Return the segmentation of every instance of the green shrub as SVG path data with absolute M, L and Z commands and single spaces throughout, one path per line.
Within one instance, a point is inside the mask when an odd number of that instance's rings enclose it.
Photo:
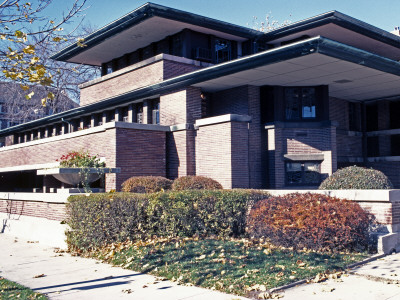
M 369 238 L 369 229 L 372 224 L 373 220 L 372 216 L 361 208 L 357 203 L 328 196 L 319 194 L 302 194 L 294 193 L 279 197 L 272 197 L 268 199 L 259 201 L 253 206 L 248 219 L 248 232 L 251 236 L 268 238 L 272 243 L 286 247 L 293 247 L 299 249 L 305 248 L 317 250 L 339 251 L 346 250 L 363 250 L 368 248 Z
M 163 177 L 159 176 L 142 176 L 138 177 L 132 177 L 128 179 L 122 183 L 122 192 L 145 193 L 152 193 L 170 189 L 173 181 Z
M 147 238 L 154 236 L 192 236 L 196 234 L 205 235 L 230 236 L 238 236 L 245 233 L 246 216 L 251 205 L 256 201 L 267 197 L 266 193 L 248 190 L 212 190 L 198 191 L 188 190 L 147 194 L 140 194 L 124 193 L 79 195 L 69 197 L 67 205 L 67 222 L 71 229 L 67 234 L 68 245 L 73 249 L 88 249 L 110 243 Z
M 176 191 L 189 190 L 210 190 L 223 189 L 222 185 L 220 183 L 213 179 L 207 177 L 201 176 L 183 176 L 185 177 L 180 177 L 174 180 L 172 187 L 172 189 Z
M 333 189 L 331 190 L 340 189 L 392 189 L 393 186 L 389 179 L 381 172 L 377 170 L 354 166 L 343 168 L 338 170 L 329 177 L 322 182 L 319 189 Z

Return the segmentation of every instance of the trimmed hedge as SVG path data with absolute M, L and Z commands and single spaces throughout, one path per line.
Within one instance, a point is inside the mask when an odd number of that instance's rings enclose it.
M 128 239 L 133 240 L 156 236 L 182 236 L 189 237 L 195 235 L 239 236 L 245 233 L 246 217 L 250 207 L 253 203 L 268 196 L 265 192 L 246 190 L 210 190 L 200 191 L 188 190 L 149 194 L 116 193 L 108 194 L 98 194 L 70 196 L 67 205 L 67 223 L 71 229 L 67 234 L 67 242 L 70 248 L 85 250 L 98 247 L 112 242 L 122 242 Z
M 222 185 L 220 183 L 213 179 L 208 177 L 200 176 L 184 176 L 176 179 L 174 181 L 172 185 L 172 190 L 178 191 L 187 190 L 210 190 L 223 189 Z
M 373 222 L 372 216 L 361 208 L 357 203 L 328 196 L 319 194 L 302 194 L 294 193 L 279 197 L 272 197 L 257 202 L 251 210 L 248 220 L 248 232 L 251 236 L 268 238 L 272 243 L 286 247 L 293 247 L 299 249 L 305 248 L 323 251 L 329 251 L 356 250 L 356 251 L 368 249 L 369 241 L 369 229 Z
M 371 169 L 355 166 L 343 168 L 338 170 L 329 177 L 322 182 L 319 189 L 333 190 L 340 189 L 392 189 L 393 185 L 386 175 L 379 171 L 371 168 Z
M 173 181 L 163 177 L 159 176 L 141 176 L 137 177 L 132 177 L 128 179 L 122 183 L 122 192 L 143 193 L 152 193 L 171 189 Z

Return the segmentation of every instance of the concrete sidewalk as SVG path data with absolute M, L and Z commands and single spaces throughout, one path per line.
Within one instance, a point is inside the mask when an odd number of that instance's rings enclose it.
M 9 235 L 0 234 L 0 276 L 23 285 L 48 296 L 50 299 L 67 300 L 100 299 L 104 300 L 113 299 L 161 299 L 165 300 L 172 299 L 188 299 L 192 300 L 209 299 L 217 300 L 240 299 L 247 299 L 236 296 L 196 287 L 181 286 L 169 281 L 157 281 L 154 276 L 139 273 L 101 263 L 95 260 L 78 257 L 72 257 L 66 253 L 59 254 L 54 252 L 54 248 L 35 243 L 30 243 L 26 240 L 16 239 Z
M 356 300 L 360 299 L 367 300 L 400 300 L 400 254 L 389 255 L 366 264 L 352 269 L 347 272 L 350 274 L 345 274 L 340 278 L 335 280 L 331 279 L 320 283 L 304 284 L 279 292 L 284 297 L 283 300 L 298 300 L 302 299 L 323 300 Z
M 35 243 L 30 243 L 25 240 L 15 239 L 8 235 L 0 234 L 0 276 L 19 283 L 36 291 L 47 295 L 51 299 L 72 299 L 76 300 L 85 299 L 166 299 L 211 299 L 215 300 L 230 299 L 247 299 L 196 287 L 181 286 L 169 281 L 157 281 L 154 276 L 139 273 L 101 263 L 93 259 L 87 259 L 79 257 L 72 257 L 66 253 L 61 254 L 54 252 L 54 248 Z M 331 300 L 354 300 L 358 299 L 369 300 L 396 300 L 400 299 L 400 253 L 382 258 L 352 269 L 349 275 L 343 275 L 340 279 L 327 281 L 321 283 L 305 284 L 278 292 L 286 300 L 318 299 Z

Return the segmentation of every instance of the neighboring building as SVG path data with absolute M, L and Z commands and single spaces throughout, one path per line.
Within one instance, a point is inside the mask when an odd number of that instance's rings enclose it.
M 400 187 L 400 37 L 335 11 L 327 13 L 265 33 L 158 5 L 148 3 L 85 38 L 86 47 L 71 45 L 52 57 L 58 60 L 102 67 L 102 77 L 81 85 L 81 107 L 1 130 L 0 135 L 13 138 L 8 146 L 0 149 L 0 189 L 6 190 L 8 186 L 24 189 L 58 184 L 49 179 L 36 176 L 35 171 L 54 161 L 69 150 L 84 148 L 105 158 L 107 166 L 121 168 L 121 173 L 106 175 L 106 189 L 120 189 L 122 182 L 131 176 L 158 175 L 173 178 L 186 175 L 205 175 L 218 180 L 226 188 L 277 188 L 305 186 L 316 186 L 339 167 L 356 164 L 374 167 L 387 174 L 396 187 Z
M 20 86 L 20 85 L 13 82 L 0 82 L 0 130 L 6 128 L 38 119 L 43 118 L 43 117 L 71 109 L 80 106 L 65 95 L 61 94 L 57 95 L 54 89 L 41 86 L 31 86 L 28 91 L 24 91 Z M 53 100 L 48 101 L 46 106 L 42 105 L 41 99 L 45 98 L 50 90 L 58 96 Z M 0 137 L 0 147 L 5 146 L 5 137 Z M 34 94 L 31 99 L 27 100 L 25 96 L 32 91 Z

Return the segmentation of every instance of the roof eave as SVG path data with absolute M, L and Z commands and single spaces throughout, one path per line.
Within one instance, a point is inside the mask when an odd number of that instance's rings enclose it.
M 49 58 L 61 61 L 65 61 L 79 54 L 80 53 L 97 45 L 106 39 L 128 28 L 136 25 L 151 17 L 156 16 L 208 28 L 233 35 L 245 38 L 251 38 L 263 35 L 263 33 L 256 30 L 229 23 L 191 13 L 152 3 L 149 2 L 111 23 L 101 28 L 95 32 L 87 36 L 84 41 L 85 47 L 83 48 L 75 44 L 71 44 L 57 53 L 54 54 Z
M 377 40 L 395 47 L 400 48 L 400 37 L 397 36 L 387 31 L 337 11 L 331 11 L 320 15 L 284 26 L 270 32 L 266 33 L 262 39 L 267 42 L 275 40 L 285 36 L 310 29 L 324 25 L 329 23 L 333 23 L 337 25 Z

